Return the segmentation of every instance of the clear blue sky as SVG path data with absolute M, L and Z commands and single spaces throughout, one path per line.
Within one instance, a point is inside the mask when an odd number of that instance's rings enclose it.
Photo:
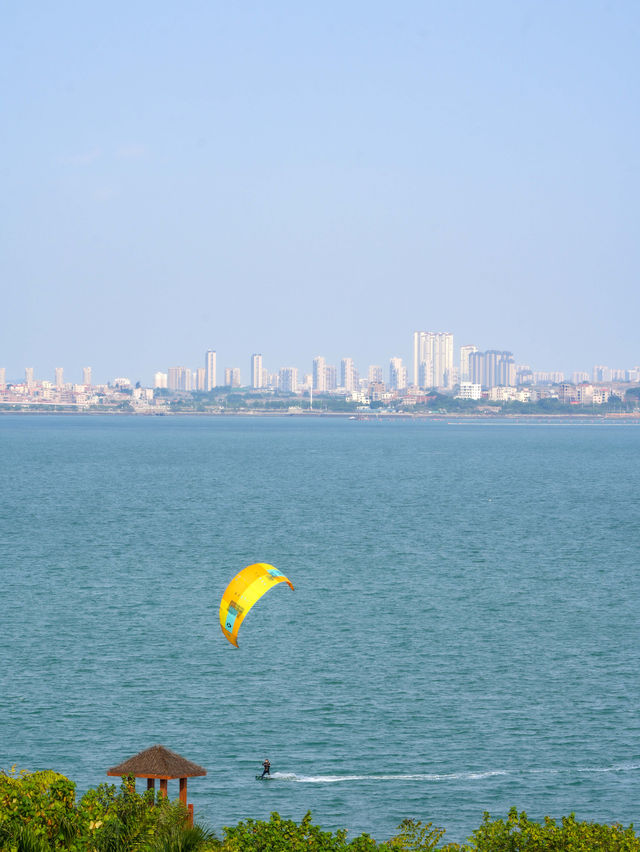
M 270 371 L 289 364 L 308 372 L 313 356 L 323 353 L 330 363 L 351 355 L 361 369 L 399 354 L 409 362 L 413 330 L 453 331 L 456 343 L 509 350 L 535 369 L 590 370 L 594 362 L 622 368 L 640 363 L 639 134 L 640 3 L 583 0 L 323 2 L 66 2 L 5 0 L 0 13 L 2 116 L 1 310 L 0 363 L 14 379 L 33 365 L 39 378 L 52 378 L 54 366 L 64 366 L 67 379 L 79 381 L 81 366 L 92 365 L 97 382 L 123 375 L 148 383 L 157 368 L 202 365 L 205 348 L 218 350 L 218 369 L 239 365 L 246 380 L 251 352 L 260 351 Z

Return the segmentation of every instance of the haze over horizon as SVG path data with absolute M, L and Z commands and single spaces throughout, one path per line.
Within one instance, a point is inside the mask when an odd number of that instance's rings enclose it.
M 333 364 L 348 355 L 363 369 L 398 354 L 410 366 L 413 330 L 451 331 L 459 344 L 509 350 L 537 370 L 589 371 L 596 362 L 620 369 L 639 363 L 638 107 L 640 7 L 633 3 L 434 2 L 297 4 L 276 0 L 266 8 L 252 2 L 228 5 L 200 2 L 118 3 L 100 6 L 10 2 L 2 12 L 5 203 L 0 217 L 4 323 L 0 359 L 9 379 L 21 378 L 27 365 L 46 378 L 60 365 L 71 380 L 79 380 L 82 366 L 91 365 L 96 383 L 121 375 L 146 383 L 171 364 L 201 365 L 207 347 L 218 351 L 218 371 L 238 365 L 247 376 L 251 352 L 261 352 L 269 371 L 290 364 L 309 371 L 316 354 Z

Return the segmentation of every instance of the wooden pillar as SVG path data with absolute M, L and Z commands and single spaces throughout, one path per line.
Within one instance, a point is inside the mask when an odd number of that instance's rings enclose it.
M 193 804 L 188 804 L 188 825 L 193 828 L 193 818 L 194 820 L 193 811 Z
M 154 790 L 155 792 L 155 779 L 153 778 L 148 778 L 147 781 L 147 790 Z
M 187 807 L 187 778 L 179 778 L 179 796 L 180 800 L 185 807 Z
M 160 779 L 160 792 L 165 798 L 168 797 L 167 780 L 167 779 L 162 778 L 164 779 Z

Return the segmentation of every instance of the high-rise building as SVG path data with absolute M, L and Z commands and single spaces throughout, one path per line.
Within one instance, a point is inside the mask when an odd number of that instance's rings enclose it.
M 626 381 L 636 383 L 640 382 L 640 366 L 636 366 L 626 370 L 625 375 Z
M 375 365 L 370 365 L 368 371 L 368 382 L 378 384 L 383 382 L 383 371 L 381 366 Z
M 479 384 L 481 387 L 486 386 L 484 380 L 485 372 L 484 368 L 485 364 L 485 360 L 484 353 L 477 351 L 469 353 L 468 359 L 468 366 L 469 372 L 468 377 L 468 381 L 473 384 Z
M 507 387 L 516 387 L 516 368 L 513 354 L 510 352 L 503 352 L 502 356 L 498 363 L 498 375 L 497 377 L 501 385 Z
M 55 367 L 55 384 L 56 388 L 61 389 L 64 384 L 63 369 L 62 367 Z
M 348 357 L 341 360 L 341 385 L 348 393 L 357 390 L 358 384 L 358 374 L 353 362 L 352 358 Z
M 399 390 L 406 389 L 408 381 L 407 376 L 407 369 L 403 364 L 401 357 L 393 357 L 390 359 L 389 376 L 389 384 L 392 389 Z
M 593 368 L 593 382 L 597 383 L 608 382 L 612 381 L 612 371 L 609 367 L 602 365 L 595 365 Z
M 205 357 L 205 370 L 204 389 L 207 393 L 217 386 L 216 371 L 216 351 L 212 350 L 207 350 Z
M 534 374 L 529 365 L 516 365 L 516 386 L 523 386 L 532 385 L 534 382 Z
M 277 373 L 267 374 L 267 377 L 263 387 L 273 390 L 278 390 L 280 387 L 280 382 L 281 378 L 280 376 L 280 372 Z M 282 369 L 287 369 L 286 367 Z
M 251 388 L 263 388 L 263 376 L 262 355 L 258 353 L 254 353 L 251 358 Z
M 206 367 L 198 367 L 195 371 L 195 389 L 201 392 L 206 391 Z
M 469 363 L 469 356 L 473 353 L 478 351 L 478 347 L 474 345 L 465 345 L 460 348 L 460 374 L 459 376 L 460 382 L 470 382 Z
M 182 366 L 178 366 L 174 367 L 169 367 L 168 374 L 167 386 L 169 390 L 191 390 L 192 386 L 192 374 L 190 369 Z
M 236 367 L 231 368 L 225 368 L 224 378 L 224 382 L 225 386 L 233 388 L 242 386 L 241 385 L 240 368 Z
M 589 373 L 582 371 L 575 371 L 572 375 L 572 380 L 571 380 L 574 385 L 577 385 L 585 382 L 589 382 Z
M 413 354 L 414 384 L 423 388 L 441 387 L 446 388 L 452 387 L 453 377 L 453 334 L 449 333 L 421 332 L 416 331 L 413 338 Z
M 484 352 L 469 352 L 469 381 L 476 384 L 480 384 L 483 388 L 502 387 L 516 387 L 516 368 L 513 355 L 510 351 L 488 350 Z
M 156 372 L 154 375 L 154 388 L 161 389 L 166 389 L 168 386 L 168 374 L 163 372 Z
M 310 393 L 312 398 L 313 392 L 313 378 L 312 373 L 306 373 L 301 376 L 303 377 L 298 381 L 298 388 L 299 392 L 303 392 Z
M 297 393 L 298 389 L 298 371 L 296 367 L 283 367 L 279 373 L 279 390 L 286 393 Z
M 313 359 L 313 390 L 319 393 L 326 392 L 327 388 L 326 377 L 326 363 L 325 358 L 321 356 L 318 356 Z
M 6 387 L 6 368 L 1 366 L 0 371 L 0 390 L 4 390 Z
M 82 371 L 83 377 L 83 381 L 82 383 L 86 386 L 92 386 L 92 367 L 84 367 Z
M 327 365 L 325 369 L 326 381 L 326 391 L 329 392 L 335 391 L 337 387 L 337 370 L 335 365 Z
M 33 387 L 34 383 L 34 367 L 25 367 L 25 384 L 29 387 Z
M 533 371 L 534 385 L 545 384 L 558 384 L 565 381 L 565 377 L 563 371 Z

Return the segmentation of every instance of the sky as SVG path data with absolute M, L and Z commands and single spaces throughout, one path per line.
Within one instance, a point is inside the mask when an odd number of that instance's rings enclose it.
M 154 372 L 172 365 L 201 366 L 207 349 L 217 350 L 219 379 L 225 366 L 239 366 L 247 381 L 251 354 L 259 351 L 269 372 L 290 365 L 310 373 L 313 356 L 324 355 L 330 364 L 351 356 L 362 371 L 400 355 L 410 365 L 413 330 L 453 332 L 455 344 L 513 351 L 516 362 L 537 370 L 590 371 L 595 363 L 623 369 L 640 363 L 639 121 L 640 3 L 587 0 L 419 0 L 323 0 L 319 2 L 112 0 L 105 2 L 5 0 L 0 11 L 0 147 L 3 190 L 0 208 L 0 362 L 10 380 L 23 378 L 25 366 L 34 366 L 36 378 L 52 378 L 56 365 L 74 382 L 89 365 L 96 383 L 122 376 L 150 385 Z

